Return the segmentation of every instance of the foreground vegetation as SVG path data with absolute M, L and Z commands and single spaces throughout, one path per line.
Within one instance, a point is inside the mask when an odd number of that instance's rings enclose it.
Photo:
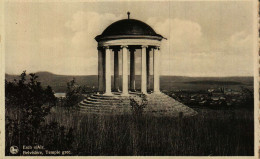
M 86 114 L 78 111 L 67 111 L 58 107 L 47 117 L 47 122 L 55 121 L 68 127 L 72 127 L 75 133 L 75 139 L 73 143 L 73 153 L 76 155 L 158 155 L 196 155 L 200 156 L 209 155 L 213 156 L 244 155 L 253 155 L 254 149 L 254 137 L 253 112 L 245 110 L 231 110 L 227 111 L 207 110 L 207 109 L 199 111 L 199 115 L 195 117 L 183 119 L 179 118 L 161 117 L 143 116 L 135 117 L 130 115 L 126 116 L 107 116 Z
M 22 155 L 25 146 L 32 147 L 37 145 L 41 145 L 48 149 L 58 149 L 65 150 L 70 149 L 73 141 L 73 136 L 72 129 L 65 129 L 65 127 L 56 122 L 50 122 L 46 125 L 46 117 L 50 112 L 52 108 L 56 103 L 56 99 L 53 92 L 51 87 L 43 88 L 38 80 L 38 76 L 34 74 L 30 74 L 28 77 L 25 71 L 21 74 L 20 79 L 9 82 L 5 80 L 5 89 L 6 93 L 5 100 L 6 107 L 5 108 L 6 113 L 5 126 L 6 130 L 5 135 L 5 147 L 6 147 L 5 151 L 6 155 Z M 16 152 L 10 151 L 10 147 L 12 147 L 15 146 L 20 150 Z M 32 150 L 31 148 L 28 150 Z
M 32 73 L 27 81 L 25 72 L 18 81 L 6 82 L 6 155 L 12 155 L 9 151 L 10 146 L 15 145 L 20 148 L 24 145 L 42 145 L 49 150 L 62 150 L 71 151 L 66 155 L 146 155 L 151 156 L 155 155 L 202 156 L 249 156 L 254 155 L 254 118 L 253 110 L 243 108 L 222 110 L 202 109 L 196 109 L 199 115 L 189 118 L 154 117 L 149 115 L 142 115 L 142 113 L 134 113 L 131 115 L 112 115 L 89 114 L 79 110 L 74 107 L 70 107 L 69 103 L 75 104 L 80 94 L 78 87 L 75 87 L 75 80 L 67 84 L 67 95 L 65 101 L 64 107 L 57 106 L 52 102 L 56 101 L 52 89 L 49 87 L 45 88 L 41 87 L 41 83 L 37 82 L 37 77 Z M 20 150 L 18 155 L 22 155 Z

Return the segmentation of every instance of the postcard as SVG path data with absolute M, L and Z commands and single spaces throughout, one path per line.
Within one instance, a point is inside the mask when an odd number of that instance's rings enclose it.
M 0 46 L 1 50 L 1 137 L 0 158 L 101 158 L 111 156 L 120 158 L 131 157 L 204 158 L 259 158 L 259 79 L 258 0 L 212 1 L 174 1 L 170 0 L 144 1 L 124 1 L 120 0 L 106 1 L 65 1 L 32 1 L 4 0 L 0 9 L 2 9 L 1 38 Z

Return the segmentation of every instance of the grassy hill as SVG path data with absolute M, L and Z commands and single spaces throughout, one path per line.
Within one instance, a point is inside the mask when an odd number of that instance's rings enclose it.
M 210 88 L 226 87 L 234 89 L 238 88 L 242 86 L 250 88 L 253 88 L 253 77 L 197 77 L 175 76 L 161 76 L 160 81 L 160 86 L 162 90 L 176 90 L 180 89 L 185 90 L 204 90 Z M 66 88 L 66 84 L 74 78 L 79 85 L 93 87 L 97 88 L 98 84 L 98 75 L 88 75 L 84 76 L 80 75 L 76 76 L 68 75 L 59 75 L 48 72 L 38 72 L 36 73 L 39 77 L 39 81 L 45 86 L 49 85 L 57 92 L 65 92 Z M 5 75 L 7 82 L 15 79 L 19 79 L 19 75 L 13 75 L 7 74 Z M 136 79 L 136 89 L 140 88 L 141 76 L 137 74 Z M 153 77 L 151 76 L 150 84 L 150 88 L 152 89 Z M 113 87 L 113 76 L 112 78 L 112 89 Z

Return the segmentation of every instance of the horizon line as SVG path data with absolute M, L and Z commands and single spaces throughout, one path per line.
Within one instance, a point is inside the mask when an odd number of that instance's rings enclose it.
M 186 77 L 198 77 L 196 78 L 205 77 L 211 77 L 218 78 L 233 77 L 254 77 L 254 75 L 239 75 L 223 76 L 199 76 L 183 75 L 159 75 L 162 76 L 171 76 Z M 27 72 L 27 74 L 33 73 L 37 74 L 38 73 L 47 73 L 55 75 L 64 76 L 98 76 L 98 74 L 94 74 L 82 75 L 74 75 L 58 74 L 46 71 L 40 71 L 36 72 Z M 5 72 L 5 76 L 6 74 L 9 75 L 19 76 L 21 74 L 12 74 Z M 141 74 L 140 75 L 138 74 L 135 76 L 140 76 Z M 153 74 L 149 75 L 152 76 L 152 75 Z M 123 75 L 118 75 L 121 76 Z M 113 76 L 112 74 L 111 76 Z

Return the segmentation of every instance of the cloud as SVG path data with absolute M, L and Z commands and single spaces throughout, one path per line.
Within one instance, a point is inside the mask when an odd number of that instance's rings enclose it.
M 198 23 L 191 21 L 179 19 L 178 18 L 172 19 L 167 18 L 167 19 L 152 17 L 147 20 L 147 23 L 152 25 L 156 31 L 157 33 L 162 34 L 166 39 L 167 37 L 167 41 L 164 42 L 164 46 L 163 47 L 168 50 L 172 50 L 176 52 L 191 51 L 198 46 L 198 45 L 202 40 L 202 36 L 201 27 Z
M 203 31 L 199 23 L 189 20 L 174 18 L 176 19 L 150 17 L 147 21 L 147 24 L 151 25 L 157 33 L 161 34 L 168 39 L 162 41 L 161 53 L 161 74 L 166 75 L 206 76 L 226 76 L 239 74 L 242 75 L 249 75 L 253 73 L 252 67 L 249 65 L 253 63 L 252 56 L 248 56 L 248 52 L 252 52 L 252 35 L 248 34 L 244 31 L 236 32 L 225 40 L 221 41 L 210 41 L 208 37 L 204 36 Z M 59 74 L 75 74 L 86 75 L 97 74 L 97 43 L 94 38 L 96 36 L 102 33 L 105 28 L 112 23 L 123 18 L 120 16 L 116 16 L 112 14 L 103 14 L 92 12 L 77 11 L 64 25 L 68 30 L 72 32 L 72 36 L 67 39 L 64 37 L 54 37 L 40 40 L 42 50 L 48 51 L 48 57 L 43 53 L 39 55 L 45 62 L 33 65 L 33 66 L 47 69 Z M 138 62 L 140 57 L 137 56 L 137 62 L 136 73 L 140 73 L 140 67 Z
M 72 32 L 73 30 L 73 35 L 71 39 L 70 40 L 71 50 L 71 54 L 75 57 L 80 57 L 85 60 L 81 60 L 77 62 L 80 64 L 74 63 L 77 65 L 82 69 L 77 70 L 71 70 L 71 75 L 72 73 L 88 75 L 89 74 L 97 74 L 97 43 L 94 38 L 98 35 L 102 33 L 105 28 L 113 22 L 121 19 L 122 17 L 121 16 L 117 16 L 113 14 L 107 13 L 101 14 L 103 13 L 89 12 L 79 11 L 74 14 L 70 20 L 66 22 L 65 26 L 71 30 Z M 84 69 L 81 68 L 81 67 L 86 68 Z
M 26 37 L 35 37 L 30 41 L 22 41 L 15 37 L 17 41 L 16 43 L 8 43 L 7 51 L 10 53 L 5 57 L 8 58 L 7 68 L 9 69 L 9 73 L 20 74 L 25 68 L 28 72 L 47 71 L 59 74 L 76 75 L 90 75 L 97 74 L 97 43 L 94 38 L 101 33 L 107 26 L 116 21 L 122 19 L 122 16 L 117 16 L 113 14 L 109 13 L 86 12 L 82 11 L 77 11 L 69 17 L 63 24 L 60 24 L 54 28 L 64 34 L 48 34 L 48 32 L 54 32 L 46 25 L 45 33 L 46 33 L 44 37 L 37 36 L 32 32 L 28 32 Z M 22 50 L 24 52 L 18 55 L 18 50 Z M 16 33 L 19 34 L 23 34 L 23 30 Z M 12 66 L 15 62 L 17 67 Z
M 237 54 L 247 55 L 253 51 L 253 38 L 252 34 L 249 34 L 244 31 L 240 31 L 233 34 L 228 40 L 228 41 L 227 45 L 230 47 L 227 48 L 230 48 L 230 53 Z
M 165 19 L 153 17 L 147 20 L 147 23 L 153 27 L 157 33 L 161 34 L 168 39 L 167 40 L 163 40 L 161 50 L 161 75 L 175 75 L 198 76 L 230 76 L 239 74 L 247 76 L 253 74 L 253 57 L 249 55 L 253 50 L 252 39 L 252 35 L 247 33 L 246 31 L 235 32 L 228 38 L 222 41 L 211 41 L 212 38 L 204 35 L 203 30 L 199 23 L 183 19 Z
M 125 15 L 118 15 L 118 11 L 113 9 L 113 7 L 107 7 L 104 13 L 100 12 L 95 12 L 96 8 L 85 8 L 81 12 L 82 6 L 73 7 L 68 6 L 69 9 L 53 7 L 54 5 L 47 7 L 38 7 L 35 11 L 35 7 L 27 7 L 28 12 L 21 14 L 20 4 L 15 11 L 8 9 L 7 11 L 5 24 L 6 32 L 6 52 L 5 56 L 7 73 L 20 74 L 23 70 L 27 70 L 28 72 L 49 71 L 54 73 L 72 75 L 86 75 L 97 74 L 97 43 L 94 38 L 98 35 L 102 33 L 104 29 L 112 23 L 125 17 Z M 168 18 L 168 13 L 159 9 L 163 14 L 159 17 L 151 17 L 146 20 L 144 20 L 152 14 L 145 13 L 151 9 L 143 7 L 145 9 L 144 14 L 138 14 L 138 19 L 143 21 L 150 25 L 158 33 L 162 35 L 168 39 L 162 41 L 161 52 L 161 75 L 209 76 L 251 75 L 253 75 L 253 56 L 248 55 L 253 51 L 252 33 L 249 28 L 253 25 L 246 21 L 251 18 L 247 16 L 240 20 L 237 14 L 232 15 L 232 23 L 227 19 L 223 18 L 221 14 L 215 14 L 209 17 L 216 17 L 215 21 L 211 21 L 208 16 L 200 16 L 209 13 L 202 10 L 200 14 L 187 14 L 186 9 L 181 9 L 175 13 L 183 12 L 182 16 L 177 14 L 172 18 Z M 136 72 L 140 74 L 140 57 L 137 56 Z M 234 10 L 235 14 L 242 10 Z M 245 26 L 238 26 L 239 22 Z M 45 14 L 48 8 L 49 14 Z
M 100 14 L 102 13 L 91 12 L 77 11 L 68 22 L 66 22 L 65 26 L 72 30 L 74 33 L 73 38 L 72 36 L 71 43 L 72 47 L 81 53 L 83 52 L 81 51 L 86 51 L 92 49 L 96 49 L 97 43 L 94 38 L 98 35 L 102 33 L 105 28 L 112 23 L 116 21 L 121 19 L 121 16 L 117 16 L 113 14 L 108 13 Z M 91 55 L 95 55 L 92 52 Z

